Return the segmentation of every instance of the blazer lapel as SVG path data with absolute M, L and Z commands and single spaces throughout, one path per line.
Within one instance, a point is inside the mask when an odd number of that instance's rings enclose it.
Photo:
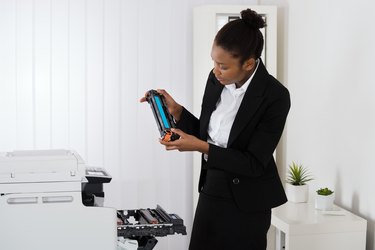
M 210 118 L 212 113 L 216 108 L 216 104 L 219 99 L 224 86 L 218 82 L 212 72 L 211 72 L 210 76 L 209 76 L 206 88 L 202 105 L 200 120 L 200 133 L 201 139 L 206 140 L 208 135 L 207 136 L 207 131 Z
M 267 81 L 264 81 L 264 78 L 269 74 L 265 68 L 264 64 L 260 61 L 258 68 L 245 94 L 238 111 L 231 129 L 228 141 L 227 147 L 231 147 L 230 146 L 250 121 L 258 109 L 264 99 L 263 95 L 265 90 Z

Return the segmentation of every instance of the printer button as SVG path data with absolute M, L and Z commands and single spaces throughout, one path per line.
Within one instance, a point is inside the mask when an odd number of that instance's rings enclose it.
M 233 181 L 234 184 L 239 184 L 240 182 L 241 181 L 237 178 L 234 178 Z

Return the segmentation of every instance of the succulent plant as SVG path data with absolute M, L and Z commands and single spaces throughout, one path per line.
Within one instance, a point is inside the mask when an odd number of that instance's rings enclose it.
M 321 195 L 326 196 L 330 195 L 334 193 L 334 191 L 333 191 L 326 187 L 327 188 L 320 188 L 320 189 L 316 191 L 318 195 Z

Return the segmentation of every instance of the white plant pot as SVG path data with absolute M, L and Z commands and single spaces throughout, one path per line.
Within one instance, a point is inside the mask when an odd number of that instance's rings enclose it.
M 333 208 L 335 196 L 333 192 L 331 195 L 326 195 L 328 196 L 322 195 L 318 195 L 317 193 L 315 200 L 315 208 L 319 210 L 332 210 Z
M 307 184 L 299 186 L 291 185 L 293 184 L 286 183 L 286 187 L 285 185 L 287 197 L 289 201 L 296 203 L 303 203 L 308 201 L 308 186 Z

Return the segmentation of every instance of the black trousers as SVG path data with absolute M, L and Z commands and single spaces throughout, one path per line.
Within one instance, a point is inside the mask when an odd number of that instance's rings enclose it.
M 194 220 L 189 250 L 266 250 L 267 242 L 267 232 L 270 226 L 271 218 L 271 210 L 249 213 L 239 210 L 232 197 L 230 189 L 224 174 L 220 171 L 208 171 L 207 178 L 203 190 L 200 194 Z

